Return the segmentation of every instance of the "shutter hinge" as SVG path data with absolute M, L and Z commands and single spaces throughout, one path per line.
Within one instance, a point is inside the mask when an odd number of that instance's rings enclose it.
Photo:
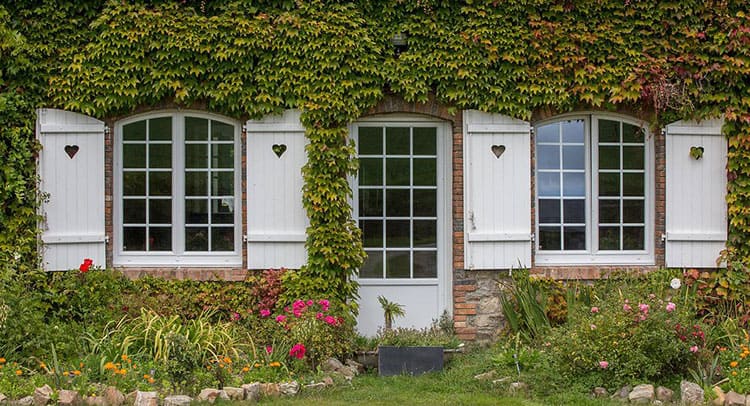
M 243 124 L 241 127 L 241 131 L 243 132 L 247 132 L 247 126 Z
M 109 135 L 111 131 L 110 127 L 105 125 L 104 128 L 104 133 L 105 135 Z
M 476 230 L 475 219 L 474 213 L 475 212 L 471 211 L 469 213 L 469 220 L 471 224 L 471 228 L 472 230 Z
M 662 128 L 661 129 L 661 134 L 662 136 L 666 136 L 667 135 L 667 131 L 666 127 Z
M 534 126 L 530 126 L 529 128 L 529 132 L 531 136 L 534 136 L 535 134 L 535 128 Z
M 535 241 L 535 233 L 531 233 L 530 236 L 530 240 L 533 244 Z
M 110 238 L 108 235 L 104 237 L 104 240 L 105 244 L 109 244 L 110 242 Z
M 667 235 L 664 233 L 662 233 L 660 238 L 662 242 L 666 242 L 667 240 Z
M 242 241 L 243 243 L 247 243 L 248 241 L 248 237 L 247 235 L 243 235 L 242 237 Z

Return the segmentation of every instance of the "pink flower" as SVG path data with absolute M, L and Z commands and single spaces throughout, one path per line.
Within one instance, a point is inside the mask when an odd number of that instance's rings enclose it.
M 296 343 L 291 349 L 290 348 L 289 355 L 298 359 L 303 359 L 305 354 L 306 350 L 306 349 L 304 345 L 300 343 Z
M 321 319 L 324 317 L 323 313 L 318 312 L 316 315 L 316 319 L 320 320 Z
M 648 314 L 649 310 L 649 305 L 644 303 L 640 303 L 639 306 L 639 310 L 645 314 Z
M 325 316 L 324 320 L 327 324 L 332 325 L 336 325 L 336 319 L 332 316 L 328 315 L 330 316 Z
M 240 320 L 240 314 L 236 312 L 232 312 L 231 316 L 231 320 L 233 321 L 237 321 Z
M 609 365 L 610 364 L 606 361 L 599 361 L 599 367 L 603 369 L 607 369 Z
M 590 329 L 592 330 L 596 330 L 597 326 L 594 324 L 590 324 Z
M 329 307 L 330 304 L 328 300 L 324 299 L 322 299 L 318 301 L 318 304 L 321 305 L 323 311 L 327 311 Z
M 293 312 L 294 316 L 297 318 L 301 317 L 302 313 L 300 310 L 296 309 Z
M 309 299 L 308 298 L 307 304 L 306 302 L 307 306 L 312 306 L 314 304 L 313 300 Z
M 632 310 L 631 306 L 627 303 L 623 305 L 623 310 L 626 312 L 628 312 Z
M 591 313 L 599 313 L 599 308 L 597 307 L 591 307 Z
M 670 302 L 668 302 L 668 304 L 666 306 L 666 310 L 667 312 L 671 312 L 675 310 L 676 309 L 676 305 L 674 303 Z
M 271 354 L 273 351 L 273 347 L 269 345 L 270 346 L 266 346 L 265 351 L 266 349 L 267 354 Z
M 285 321 L 286 317 L 287 316 L 282 315 L 278 315 L 275 319 L 278 323 L 283 323 Z
M 698 346 L 694 345 L 692 346 L 691 346 L 689 350 L 693 353 L 697 353 L 699 350 Z
M 271 315 L 271 311 L 267 309 L 261 309 L 260 312 L 261 317 L 267 317 Z

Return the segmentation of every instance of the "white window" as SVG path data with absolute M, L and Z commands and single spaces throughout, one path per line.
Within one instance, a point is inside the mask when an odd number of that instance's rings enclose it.
M 239 125 L 227 119 L 202 113 L 178 112 L 136 117 L 117 123 L 115 135 L 115 233 L 115 265 L 181 265 L 224 266 L 241 264 L 240 247 L 241 219 Z
M 537 221 L 536 260 L 537 264 L 606 264 L 653 263 L 653 197 L 652 141 L 644 127 L 634 121 L 606 115 L 569 116 L 538 125 L 536 135 L 536 217 Z

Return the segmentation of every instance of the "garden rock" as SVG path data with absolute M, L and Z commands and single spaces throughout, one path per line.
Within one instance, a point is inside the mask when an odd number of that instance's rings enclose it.
M 7 401 L 7 396 L 3 395 L 5 394 L 0 393 L 0 403 L 8 402 Z
M 169 396 L 164 399 L 163 406 L 189 406 L 193 399 L 189 396 L 183 395 L 172 395 L 174 396 Z
M 63 390 L 65 389 L 59 391 L 58 396 L 58 405 L 63 406 L 76 406 L 81 404 L 81 398 L 78 392 L 71 390 Z M 2 403 L 1 399 L 0 403 Z
M 128 405 L 133 405 L 135 402 L 137 391 L 132 391 L 125 396 L 125 403 Z
M 116 387 L 112 386 L 108 386 L 104 391 L 103 396 L 108 406 L 119 406 L 123 405 L 125 401 L 125 397 L 122 392 L 117 389 Z
M 528 388 L 527 384 L 523 382 L 512 382 L 510 385 L 510 391 L 513 393 L 517 393 L 515 394 L 526 392 Z
M 713 387 L 713 389 L 715 396 L 715 397 L 712 401 L 712 405 L 719 406 L 723 406 L 725 401 L 726 395 L 722 389 L 718 386 Z
M 365 370 L 364 365 L 354 360 L 350 359 L 349 359 L 347 360 L 346 361 L 346 365 L 354 370 L 355 370 L 357 375 L 364 373 Z
M 608 396 L 608 392 L 606 388 L 602 387 L 597 387 L 593 390 L 592 394 L 594 398 L 601 398 L 606 397 Z
M 656 390 L 655 395 L 656 399 L 664 403 L 671 403 L 674 395 L 674 393 L 672 390 L 662 386 L 660 386 L 656 388 Z
M 338 359 L 332 357 L 328 359 L 324 362 L 322 366 L 322 370 L 326 372 L 336 372 L 345 367 L 344 366 Z
M 26 397 L 16 400 L 9 402 L 9 406 L 31 406 L 34 404 L 34 400 L 32 396 L 26 396 Z
M 260 390 L 261 394 L 268 397 L 279 396 L 280 392 L 279 389 L 279 385 L 275 383 L 261 383 L 260 388 Z
M 230 400 L 226 392 L 218 389 L 207 388 L 202 390 L 199 394 L 197 398 L 200 401 L 207 401 L 210 403 L 214 403 L 217 398 L 224 400 Z
M 43 387 L 36 388 L 34 392 L 33 398 L 35 406 L 43 406 L 47 405 L 50 401 L 53 393 L 53 389 L 48 385 L 44 385 Z
M 134 406 L 158 406 L 158 393 L 154 391 L 142 392 L 144 391 L 137 391 Z
M 680 385 L 681 403 L 683 405 L 702 405 L 704 402 L 704 390 L 698 385 L 694 383 L 687 381 L 682 380 Z
M 83 401 L 85 405 L 90 406 L 105 406 L 106 404 L 105 398 L 102 396 L 91 396 L 89 397 L 85 397 Z
M 733 391 L 731 391 L 726 394 L 724 406 L 745 406 L 746 399 L 746 395 L 739 394 Z
M 307 390 L 317 390 L 325 388 L 327 385 L 323 382 L 316 382 L 318 383 L 313 383 L 305 385 L 304 388 Z
M 230 400 L 244 400 L 245 398 L 245 390 L 241 388 L 233 387 L 225 387 L 223 388 Z
M 322 381 L 322 382 L 326 384 L 326 386 L 332 386 L 334 385 L 334 381 L 332 377 L 328 376 L 325 376 Z
M 505 377 L 501 378 L 492 380 L 492 384 L 495 385 L 496 385 L 507 382 L 510 378 L 511 377 Z
M 627 386 L 623 386 L 617 394 L 613 395 L 613 397 L 618 397 L 622 399 L 628 399 L 630 393 L 632 389 L 633 388 L 629 385 L 625 385 Z
M 496 371 L 494 370 L 490 370 L 490 371 L 473 376 L 475 380 L 488 380 L 493 379 L 496 375 Z
M 629 393 L 628 398 L 631 403 L 651 403 L 654 399 L 654 389 L 653 385 L 649 384 L 641 384 L 634 387 L 632 391 Z
M 290 382 L 285 382 L 278 385 L 280 393 L 285 396 L 295 396 L 299 391 L 299 383 L 296 381 L 292 381 Z
M 260 394 L 260 389 L 261 384 L 257 382 L 253 382 L 255 383 L 245 384 L 240 387 L 245 391 L 244 395 L 246 400 L 255 401 L 259 400 Z

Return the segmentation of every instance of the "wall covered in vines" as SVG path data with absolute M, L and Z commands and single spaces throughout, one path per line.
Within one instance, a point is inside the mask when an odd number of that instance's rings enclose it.
M 310 260 L 292 285 L 304 291 L 339 292 L 350 297 L 355 291 L 344 281 L 364 260 L 359 234 L 349 212 L 347 175 L 356 170 L 353 146 L 347 142 L 346 125 L 376 104 L 387 93 L 394 93 L 409 101 L 424 101 L 431 95 L 456 109 L 473 108 L 528 119 L 537 111 L 563 112 L 578 108 L 630 109 L 657 126 L 676 119 L 725 115 L 730 143 L 728 196 L 730 223 L 729 264 L 742 275 L 742 282 L 731 283 L 738 289 L 747 280 L 743 265 L 750 260 L 750 13 L 746 1 L 660 1 L 618 0 L 584 1 L 562 0 L 379 0 L 356 2 L 315 0 L 93 1 L 26 1 L 0 7 L 0 153 L 4 157 L 0 165 L 0 263 L 18 256 L 27 260 L 11 262 L 33 264 L 35 214 L 33 111 L 38 106 L 58 107 L 102 118 L 167 101 L 183 105 L 205 104 L 210 110 L 238 118 L 258 117 L 288 108 L 301 108 L 309 142 L 303 201 L 311 220 L 307 244 Z M 397 56 L 390 41 L 395 33 L 406 34 L 409 47 Z

